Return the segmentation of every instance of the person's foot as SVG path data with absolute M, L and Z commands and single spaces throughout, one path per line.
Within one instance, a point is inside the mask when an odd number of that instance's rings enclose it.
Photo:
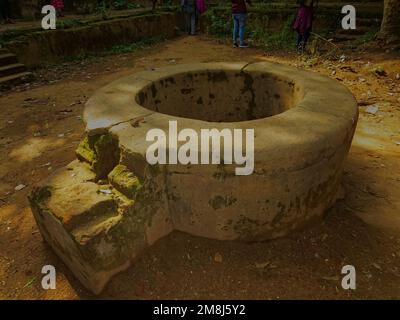
M 241 48 L 247 48 L 250 46 L 246 43 L 243 43 L 238 46 Z
M 233 48 L 238 48 L 239 47 L 237 43 L 235 43 L 237 42 L 233 43 Z

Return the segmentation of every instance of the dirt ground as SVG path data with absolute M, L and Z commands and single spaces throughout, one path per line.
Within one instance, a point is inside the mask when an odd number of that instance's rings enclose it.
M 94 299 L 98 298 L 129 299 L 330 299 L 400 298 L 400 75 L 400 60 L 386 54 L 348 54 L 344 61 L 326 61 L 312 65 L 299 56 L 266 54 L 256 49 L 234 49 L 216 40 L 196 37 L 185 37 L 163 43 L 137 53 L 103 57 L 93 61 L 68 63 L 48 70 L 38 71 L 37 81 L 2 94 L 0 100 L 0 299 Z M 84 103 L 95 90 L 118 78 L 138 71 L 177 63 L 223 61 L 261 61 L 265 60 L 288 64 L 325 74 L 347 85 L 360 103 L 360 118 L 351 150 L 345 166 L 344 178 L 345 199 L 338 202 L 327 214 L 323 222 L 291 236 L 273 241 L 258 243 L 224 242 L 200 238 L 176 232 L 159 241 L 136 261 L 131 268 L 115 277 L 99 297 L 95 297 L 82 287 L 65 266 L 43 241 L 32 216 L 27 197 L 33 185 L 76 158 L 73 151 L 84 134 L 84 125 L 81 118 Z M 45 291 L 41 287 L 41 267 L 47 264 L 55 265 L 57 272 L 57 289 Z M 347 264 L 355 265 L 357 273 L 357 290 L 344 290 L 341 286 L 341 267 Z M 375 114 L 369 113 L 368 105 L 376 105 L 379 109 Z M 379 65 L 387 74 L 375 73 Z M 14 190 L 18 185 L 26 185 L 21 191 Z

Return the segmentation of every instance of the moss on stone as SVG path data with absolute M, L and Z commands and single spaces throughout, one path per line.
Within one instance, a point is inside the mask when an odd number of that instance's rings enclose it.
M 87 137 L 85 137 L 80 143 L 77 148 L 75 152 L 79 160 L 87 162 L 90 164 L 92 164 L 95 160 L 95 158 L 96 156 L 94 151 L 89 144 L 89 138 Z
M 134 198 L 137 191 L 141 188 L 141 184 L 138 177 L 134 175 L 134 173 L 129 170 L 126 166 L 119 164 L 110 172 L 108 176 L 110 184 L 116 189 L 123 194 L 129 198 Z
M 76 154 L 79 160 L 84 161 L 90 164 L 92 170 L 96 175 L 96 179 L 101 179 L 106 177 L 107 175 L 118 162 L 119 158 L 119 153 L 118 142 L 109 134 L 100 135 L 88 136 L 83 139 L 76 150 Z
M 232 197 L 233 196 L 224 196 L 218 195 L 208 201 L 211 207 L 215 210 L 225 207 L 227 207 L 231 205 L 237 201 L 237 199 Z

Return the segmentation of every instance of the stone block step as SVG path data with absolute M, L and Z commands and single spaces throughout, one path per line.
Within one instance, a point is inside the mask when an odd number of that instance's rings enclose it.
M 19 63 L 18 62 L 17 57 L 13 54 L 9 53 L 0 53 L 0 67 L 5 66 L 11 64 Z
M 0 78 L 5 77 L 12 75 L 18 74 L 26 71 L 26 66 L 22 64 L 18 63 L 14 63 L 16 64 L 11 64 L 3 66 L 0 67 Z
M 4 48 L 0 48 L 0 54 L 10 53 L 10 51 Z
M 33 80 L 33 74 L 30 72 L 21 72 L 19 73 L 3 77 L 0 78 L 0 88 L 4 88 L 23 83 L 31 80 L 32 78 Z

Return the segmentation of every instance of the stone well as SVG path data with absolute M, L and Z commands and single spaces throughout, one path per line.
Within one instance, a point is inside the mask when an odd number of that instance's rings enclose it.
M 112 83 L 96 92 L 86 105 L 84 115 L 88 134 L 76 151 L 78 159 L 57 172 L 33 191 L 30 198 L 33 213 L 43 237 L 82 283 L 94 293 L 100 293 L 109 279 L 115 274 L 127 268 L 144 249 L 173 230 L 180 230 L 194 235 L 223 240 L 264 240 L 283 236 L 321 217 L 337 198 L 344 161 L 350 147 L 358 116 L 357 102 L 347 88 L 327 77 L 281 65 L 264 62 L 260 63 L 222 63 L 179 65 L 135 74 Z M 150 165 L 146 159 L 146 150 L 153 142 L 146 141 L 146 134 L 150 129 L 159 128 L 167 132 L 169 121 L 177 121 L 179 129 L 190 128 L 200 133 L 200 129 L 254 129 L 254 172 L 249 175 L 235 175 L 236 164 L 174 164 Z

